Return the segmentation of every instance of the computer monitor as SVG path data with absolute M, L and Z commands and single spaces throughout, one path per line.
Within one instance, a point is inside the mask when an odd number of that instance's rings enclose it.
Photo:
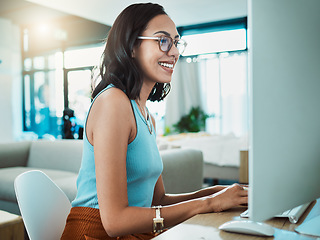
M 248 46 L 249 68 L 250 120 L 249 149 L 249 216 L 251 220 L 260 222 L 273 217 L 274 215 L 304 203 L 312 201 L 320 197 L 320 28 L 320 1 L 316 0 L 281 0 L 248 0 Z

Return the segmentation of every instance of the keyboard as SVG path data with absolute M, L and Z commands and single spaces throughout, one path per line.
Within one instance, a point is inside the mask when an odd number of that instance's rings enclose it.
M 283 212 L 283 213 L 274 216 L 277 217 L 281 217 L 288 218 L 291 223 L 297 223 L 299 219 L 300 218 L 311 203 L 307 203 L 296 207 Z M 248 218 L 249 216 L 249 211 L 247 210 L 240 214 L 240 217 L 244 218 Z

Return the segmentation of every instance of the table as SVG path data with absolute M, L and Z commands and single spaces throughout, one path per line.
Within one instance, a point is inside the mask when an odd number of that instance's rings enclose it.
M 307 221 L 315 217 L 320 215 L 320 199 L 319 199 L 311 204 L 300 219 L 297 224 L 291 224 L 289 220 L 285 218 L 273 218 L 264 222 L 274 227 L 275 227 L 275 237 L 261 237 L 249 235 L 225 232 L 218 229 L 221 224 L 231 220 L 240 219 L 239 215 L 247 208 L 234 208 L 224 212 L 197 215 L 186 221 L 174 227 L 154 238 L 154 240 L 201 240 L 241 240 L 245 239 L 251 240 L 255 239 L 260 240 L 264 239 L 287 240 L 314 240 L 318 238 L 299 234 L 293 230 L 304 221 Z
M 5 211 L 0 210 L 0 239 L 3 240 L 23 240 L 24 238 L 24 225 L 21 216 L 16 215 Z

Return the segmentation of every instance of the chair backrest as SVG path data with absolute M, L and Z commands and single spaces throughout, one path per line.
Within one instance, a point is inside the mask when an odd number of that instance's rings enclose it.
M 33 170 L 20 174 L 14 181 L 15 192 L 22 217 L 30 240 L 55 240 L 60 239 L 65 226 L 66 220 L 71 208 L 71 204 L 69 200 L 62 190 L 44 173 L 38 170 Z

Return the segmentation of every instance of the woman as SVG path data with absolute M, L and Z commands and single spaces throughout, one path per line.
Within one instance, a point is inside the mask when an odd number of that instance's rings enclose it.
M 88 114 L 85 127 L 83 159 L 77 182 L 78 192 L 76 198 L 73 202 L 62 239 L 150 239 L 165 228 L 173 226 L 197 214 L 221 211 L 247 203 L 247 192 L 239 184 L 228 187 L 217 186 L 197 191 L 193 193 L 177 195 L 169 195 L 165 193 L 161 172 L 163 168 L 155 138 L 155 121 L 150 115 L 146 106 L 146 100 L 161 101 L 169 92 L 173 69 L 185 45 L 180 39 L 175 25 L 160 5 L 148 3 L 149 4 L 134 4 L 126 8 L 117 18 L 109 33 L 103 57 L 102 67 L 100 71 L 101 81 L 91 95 L 94 99 Z

